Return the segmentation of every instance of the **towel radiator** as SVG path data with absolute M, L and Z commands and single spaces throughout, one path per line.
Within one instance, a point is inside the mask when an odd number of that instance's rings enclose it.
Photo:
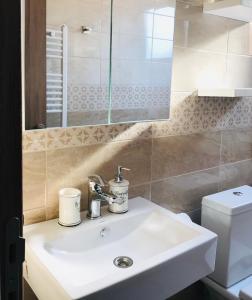
M 47 113 L 61 113 L 61 123 L 62 127 L 67 127 L 67 78 L 68 56 L 68 29 L 66 25 L 62 25 L 60 28 L 56 29 L 52 27 L 47 27 L 46 32 L 46 50 L 47 64 L 49 64 L 50 59 L 51 63 L 50 71 L 47 65 L 47 81 L 46 87 L 47 107 Z M 54 65 L 59 67 L 53 67 Z

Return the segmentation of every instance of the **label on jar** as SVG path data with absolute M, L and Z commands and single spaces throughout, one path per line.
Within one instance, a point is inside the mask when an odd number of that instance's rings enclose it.
M 110 190 L 113 194 L 122 200 L 122 202 L 120 203 L 114 203 L 109 206 L 109 210 L 114 213 L 120 213 L 127 212 L 128 210 L 128 186 L 121 187 L 119 186 L 113 186 L 115 187 L 111 187 Z

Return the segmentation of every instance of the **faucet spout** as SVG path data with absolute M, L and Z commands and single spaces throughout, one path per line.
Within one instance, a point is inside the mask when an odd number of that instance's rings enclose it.
M 109 203 L 107 204 L 111 204 L 116 203 L 121 204 L 123 203 L 123 199 L 122 198 L 118 198 L 118 197 L 111 193 L 103 193 L 105 192 L 101 193 L 100 195 L 102 199 L 103 200 L 107 202 Z
M 121 204 L 123 203 L 123 199 L 118 197 L 111 193 L 103 191 L 103 188 L 106 186 L 101 176 L 97 175 L 92 175 L 94 176 L 89 176 L 88 181 L 89 179 L 88 202 L 88 212 L 87 217 L 90 219 L 96 219 L 100 217 L 101 217 L 101 202 L 104 201 L 110 204 L 116 203 Z

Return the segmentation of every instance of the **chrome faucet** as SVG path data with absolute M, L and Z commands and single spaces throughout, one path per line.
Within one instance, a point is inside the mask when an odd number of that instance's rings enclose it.
M 90 219 L 96 219 L 100 217 L 101 217 L 101 202 L 104 201 L 110 204 L 116 203 L 121 204 L 123 201 L 123 199 L 119 198 L 113 194 L 108 192 L 104 192 L 103 189 L 106 185 L 103 180 L 101 176 L 97 175 L 93 175 L 88 177 L 88 210 L 87 217 Z

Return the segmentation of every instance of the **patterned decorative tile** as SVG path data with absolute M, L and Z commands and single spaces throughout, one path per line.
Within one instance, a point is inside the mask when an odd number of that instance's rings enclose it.
M 88 127 L 84 127 L 83 130 L 83 145 L 89 145 L 103 143 L 107 142 L 108 138 L 108 126 L 90 126 Z
M 68 147 L 81 146 L 83 143 L 83 128 L 79 127 L 70 127 L 72 128 L 67 128 L 66 130 L 67 142 L 66 146 Z
M 170 93 L 170 89 L 165 86 L 137 86 L 117 85 L 112 86 L 112 108 L 116 110 L 127 109 L 134 109 L 156 107 L 167 107 L 169 104 Z M 86 86 L 78 85 L 69 85 L 68 89 L 69 93 L 68 107 L 68 111 L 73 112 L 86 112 L 104 110 L 109 110 L 108 86 L 92 85 L 84 85 Z
M 120 124 L 116 125 L 113 125 L 108 127 L 108 137 L 110 141 L 120 140 L 122 139 L 122 135 L 128 130 L 129 126 L 130 125 L 124 124 Z
M 46 130 L 28 131 L 23 133 L 23 148 L 24 152 L 32 152 L 59 149 L 63 148 L 112 142 L 116 141 L 131 140 L 142 138 L 161 137 L 173 135 L 189 134 L 207 131 L 213 131 L 236 128 L 252 127 L 252 97 L 236 98 L 226 98 L 198 97 L 196 93 L 192 94 L 188 93 L 173 93 L 172 95 L 170 119 L 166 121 L 137 123 L 129 124 L 118 124 L 95 126 L 50 129 Z
M 47 150 L 53 150 L 67 147 L 68 143 L 69 143 L 70 139 L 66 132 L 66 129 L 62 128 L 58 128 L 56 129 L 48 129 L 46 133 L 47 135 Z
M 224 129 L 241 128 L 252 126 L 252 97 L 240 98 L 199 97 L 195 94 L 183 93 L 174 93 L 172 96 L 170 121 L 155 122 L 153 126 L 153 136 L 157 137 L 182 134 L 187 134 L 199 132 L 220 130 Z
M 46 148 L 46 130 L 33 130 L 29 131 L 24 131 L 23 134 L 23 152 L 33 152 L 44 151 Z
M 108 135 L 110 139 L 108 142 L 111 141 L 118 141 L 131 140 L 147 138 L 151 138 L 152 136 L 152 125 L 151 121 L 146 123 L 140 123 L 128 124 L 114 125 L 110 127 Z

